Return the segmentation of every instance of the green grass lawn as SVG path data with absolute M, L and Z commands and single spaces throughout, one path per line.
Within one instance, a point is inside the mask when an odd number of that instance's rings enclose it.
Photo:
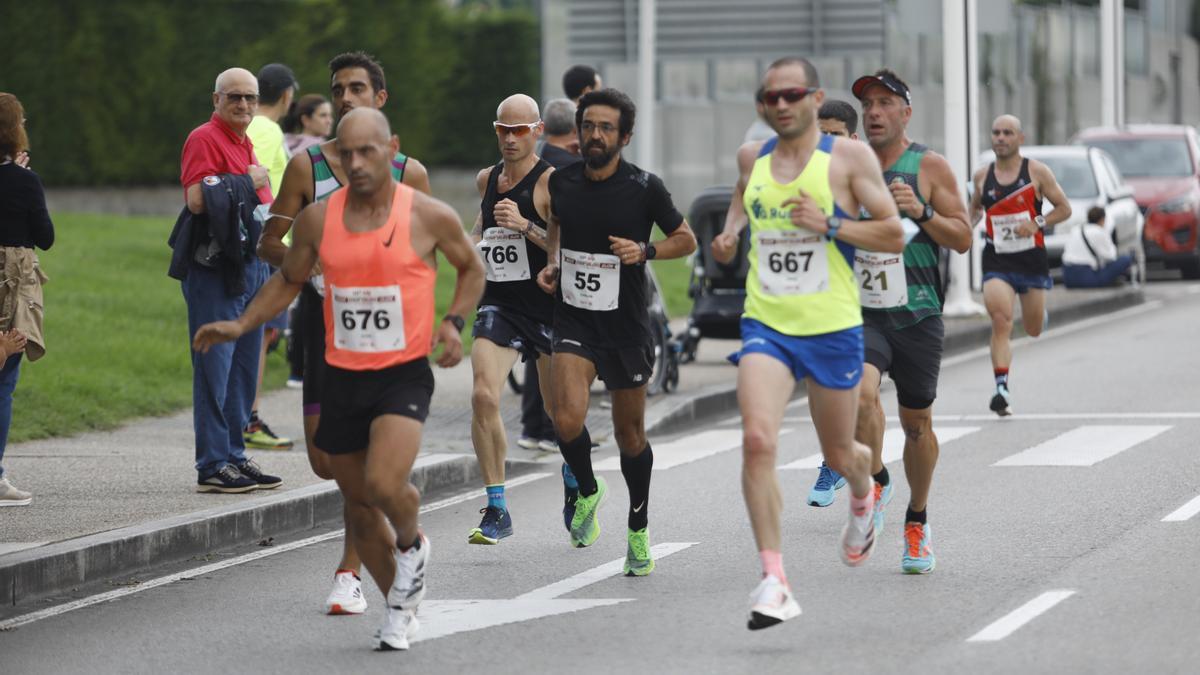
M 45 290 L 47 355 L 36 363 L 23 362 L 21 377 L 14 395 L 14 417 L 9 439 L 13 442 L 115 427 L 130 418 L 171 413 L 191 405 L 191 371 L 185 306 L 179 283 L 165 275 L 171 252 L 165 242 L 174 221 L 160 218 L 53 213 L 57 233 L 55 246 L 49 252 L 39 252 L 43 268 L 50 278 Z M 689 268 L 684 260 L 653 262 L 672 316 L 685 315 L 691 306 L 686 294 Z M 443 260 L 439 263 L 436 306 L 439 317 L 445 312 L 453 294 L 454 269 Z M 287 370 L 282 347 L 269 356 L 265 386 L 277 389 L 286 378 Z M 464 339 L 469 350 L 472 315 L 468 316 Z

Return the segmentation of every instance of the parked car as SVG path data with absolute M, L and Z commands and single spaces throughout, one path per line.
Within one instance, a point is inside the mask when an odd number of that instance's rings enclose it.
M 1181 270 L 1186 279 L 1200 278 L 1200 238 L 1197 233 L 1200 222 L 1200 138 L 1193 127 L 1179 125 L 1129 125 L 1119 128 L 1094 128 L 1085 130 L 1076 135 L 1074 143 L 1102 149 L 1111 155 L 1122 174 L 1135 190 L 1135 197 L 1146 219 L 1144 234 L 1146 258 Z
M 1044 239 L 1051 266 L 1060 265 L 1063 248 L 1071 232 L 1086 221 L 1087 211 L 1094 206 L 1103 206 L 1106 212 L 1105 227 L 1120 253 L 1128 253 L 1137 261 L 1139 270 L 1144 270 L 1143 232 L 1145 219 L 1136 201 L 1134 188 L 1124 181 L 1112 158 L 1104 150 L 1077 145 L 1073 146 L 1026 146 L 1021 148 L 1021 155 L 1045 163 L 1051 170 L 1070 201 L 1072 213 L 1069 219 L 1059 224 Z M 996 160 L 992 151 L 987 151 L 980 159 L 985 165 Z M 1054 207 L 1045 199 L 1042 207 L 1047 213 Z

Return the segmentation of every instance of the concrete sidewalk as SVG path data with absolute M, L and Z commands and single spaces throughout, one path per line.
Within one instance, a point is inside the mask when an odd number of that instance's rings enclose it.
M 23 603 L 68 588 L 210 551 L 337 522 L 340 518 L 340 498 L 331 482 L 319 480 L 309 469 L 302 434 L 299 391 L 285 390 L 264 397 L 260 411 L 278 433 L 298 440 L 291 451 L 251 451 L 266 471 L 283 476 L 285 484 L 277 490 L 239 495 L 199 494 L 194 492 L 193 445 L 190 410 L 166 417 L 136 420 L 117 430 L 11 445 L 5 454 L 5 466 L 16 485 L 35 493 L 32 506 L 0 509 L 0 605 Z M 453 369 L 436 371 L 437 388 L 414 481 L 427 493 L 479 486 L 470 436 L 471 367 L 465 362 Z M 648 399 L 647 426 L 652 434 L 666 433 L 713 414 L 729 414 L 736 411 L 735 370 L 724 358 L 738 347 L 738 341 L 701 340 L 696 362 L 681 367 L 679 391 Z M 1128 287 L 1088 291 L 1069 291 L 1057 286 L 1048 298 L 1052 327 L 1142 302 L 1142 290 Z M 515 442 L 519 428 L 519 396 L 506 389 L 501 404 L 510 440 L 509 459 L 516 472 L 541 467 L 555 472 L 560 462 L 559 455 L 519 449 Z M 947 319 L 947 353 L 986 345 L 991 331 L 985 317 Z M 599 405 L 605 398 L 599 385 L 595 389 L 588 423 L 594 438 L 603 443 L 599 453 L 612 452 L 610 411 Z M 980 373 L 981 389 L 987 386 L 990 373 Z

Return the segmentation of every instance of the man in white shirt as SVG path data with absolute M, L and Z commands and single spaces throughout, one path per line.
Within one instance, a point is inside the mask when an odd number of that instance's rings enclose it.
M 1117 255 L 1116 247 L 1104 228 L 1105 210 L 1097 205 L 1088 210 L 1088 222 L 1075 229 L 1069 236 L 1063 252 L 1063 281 L 1068 288 L 1093 288 L 1109 286 L 1130 267 L 1134 259 L 1129 255 Z

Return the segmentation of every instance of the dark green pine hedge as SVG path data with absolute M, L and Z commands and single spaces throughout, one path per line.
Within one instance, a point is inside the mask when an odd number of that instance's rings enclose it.
M 254 71 L 269 62 L 284 62 L 296 72 L 303 92 L 328 93 L 328 60 L 341 51 L 362 50 L 377 56 L 385 68 L 390 98 L 385 110 L 406 152 L 432 165 L 483 166 L 496 160 L 496 141 L 491 125 L 498 101 L 515 92 L 538 93 L 540 38 L 536 18 L 526 10 L 452 10 L 437 0 L 47 0 L 0 0 L 0 42 L 5 48 L 0 70 L 0 90 L 17 94 L 25 107 L 34 167 L 49 185 L 151 185 L 178 181 L 180 149 L 188 133 L 212 114 L 211 93 L 216 74 L 227 67 L 242 66 Z

